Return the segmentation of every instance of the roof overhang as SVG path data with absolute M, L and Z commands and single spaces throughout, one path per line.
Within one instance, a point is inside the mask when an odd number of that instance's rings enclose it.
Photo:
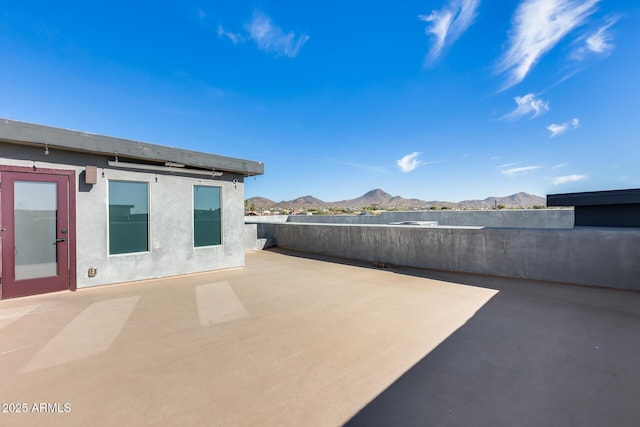
M 264 164 L 260 162 L 228 157 L 158 145 L 96 134 L 4 119 L 0 119 L 0 141 L 13 144 L 46 146 L 50 149 L 56 149 L 143 161 L 177 164 L 214 171 L 220 171 L 236 173 L 248 176 L 264 174 Z
M 607 205 L 640 204 L 640 189 L 627 189 L 623 190 L 600 191 L 590 192 L 571 193 L 557 194 L 553 194 L 547 195 L 547 206 L 584 206 Z

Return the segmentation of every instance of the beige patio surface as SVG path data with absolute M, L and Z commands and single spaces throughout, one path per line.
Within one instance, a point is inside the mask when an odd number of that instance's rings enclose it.
M 385 270 L 297 257 L 271 250 L 248 254 L 245 268 L 36 296 L 0 302 L 0 398 L 6 411 L 24 410 L 28 413 L 0 413 L 0 425 L 340 425 L 348 420 L 467 321 L 498 292 L 488 287 L 474 287 Z

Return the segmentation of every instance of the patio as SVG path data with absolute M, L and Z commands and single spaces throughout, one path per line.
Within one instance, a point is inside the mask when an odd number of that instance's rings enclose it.
M 346 261 L 275 250 L 247 254 L 246 268 L 183 276 L 9 300 L 0 302 L 0 394 L 4 409 L 26 408 L 28 413 L 0 413 L 0 425 L 148 425 L 340 425 L 347 422 L 353 425 L 633 425 L 640 416 L 636 403 L 640 390 L 640 293 L 409 269 L 381 269 Z

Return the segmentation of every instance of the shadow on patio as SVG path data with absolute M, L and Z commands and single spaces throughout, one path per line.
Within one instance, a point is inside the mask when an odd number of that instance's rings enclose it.
M 640 417 L 638 398 L 640 394 L 640 293 L 538 282 L 427 271 L 399 269 L 402 273 L 476 286 L 489 287 L 500 291 L 459 329 L 396 381 L 348 422 L 346 426 L 406 426 L 443 425 L 458 426 L 569 425 L 592 426 L 636 426 Z

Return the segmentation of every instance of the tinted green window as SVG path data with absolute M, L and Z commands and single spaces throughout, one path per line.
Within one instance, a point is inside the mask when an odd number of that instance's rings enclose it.
M 218 245 L 221 245 L 221 214 L 220 191 L 220 187 L 198 186 L 194 186 L 194 247 Z
M 148 184 L 141 182 L 117 181 L 109 181 L 109 254 L 117 254 L 148 251 Z

